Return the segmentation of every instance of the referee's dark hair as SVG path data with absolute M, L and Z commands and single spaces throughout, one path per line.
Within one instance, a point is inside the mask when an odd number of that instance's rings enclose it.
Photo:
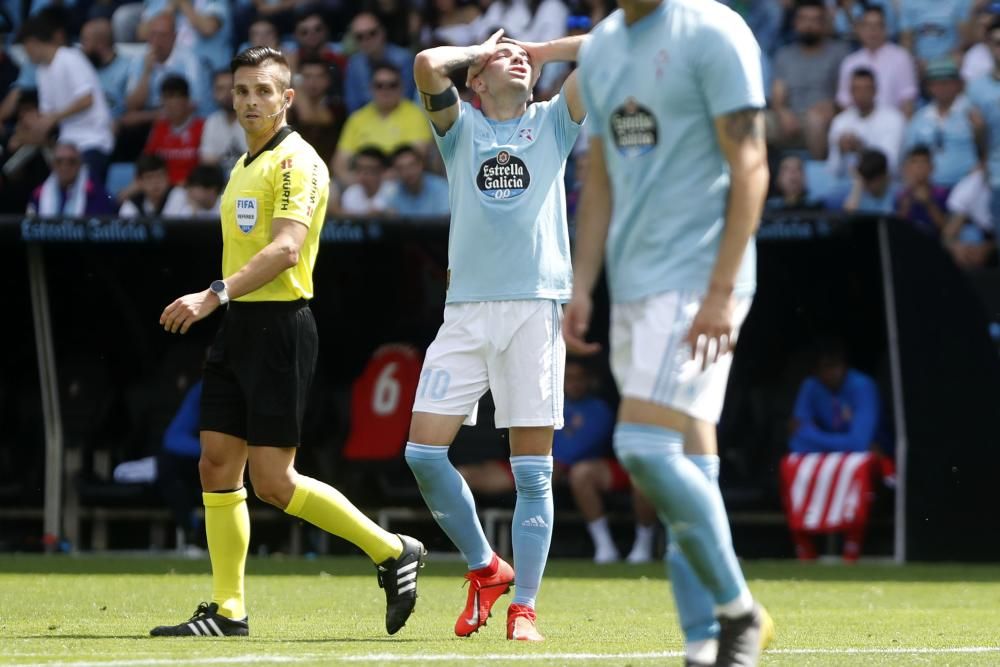
M 240 67 L 258 67 L 270 62 L 278 64 L 284 72 L 278 80 L 282 91 L 291 87 L 291 74 L 288 62 L 281 52 L 266 46 L 255 46 L 246 49 L 235 56 L 230 62 L 230 71 L 234 76 Z

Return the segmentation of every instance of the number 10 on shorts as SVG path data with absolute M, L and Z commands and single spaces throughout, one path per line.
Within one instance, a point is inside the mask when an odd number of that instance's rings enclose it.
M 440 400 L 444 398 L 447 392 L 450 381 L 450 373 L 446 370 L 442 369 L 424 368 L 421 373 L 419 385 L 419 397 L 434 400 Z

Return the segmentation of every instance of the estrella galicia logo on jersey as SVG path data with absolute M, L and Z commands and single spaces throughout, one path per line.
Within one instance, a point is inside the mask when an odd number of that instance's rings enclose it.
M 254 228 L 257 222 L 258 216 L 258 203 L 256 198 L 237 198 L 235 205 L 236 221 L 241 231 L 245 234 L 249 234 Z
M 651 111 L 637 102 L 635 98 L 629 97 L 624 104 L 613 111 L 610 117 L 610 128 L 616 147 L 621 154 L 627 157 L 637 157 L 650 151 L 657 145 L 658 135 L 656 119 Z
M 523 161 L 506 150 L 500 150 L 495 157 L 489 159 L 482 163 L 476 180 L 478 188 L 487 196 L 494 199 L 507 199 L 515 197 L 523 193 L 528 187 L 530 183 L 530 175 Z

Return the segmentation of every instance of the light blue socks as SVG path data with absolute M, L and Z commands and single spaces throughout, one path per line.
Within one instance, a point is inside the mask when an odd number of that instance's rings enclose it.
M 510 460 L 517 493 L 512 525 L 512 544 L 514 555 L 515 583 L 515 594 L 513 602 L 534 608 L 537 595 L 550 548 L 554 513 L 551 480 L 553 469 L 553 460 L 551 456 L 512 456 Z
M 713 595 L 701 584 L 674 537 L 674 531 L 668 529 L 669 541 L 666 558 L 667 569 L 682 631 L 687 642 L 694 642 L 717 638 L 719 626 L 715 616 Z M 697 466 L 713 486 L 718 487 L 719 459 L 718 455 L 687 455 L 688 459 Z M 666 517 L 661 518 L 666 524 Z
M 725 508 L 717 486 L 709 481 L 697 465 L 683 454 L 683 436 L 676 431 L 649 425 L 619 423 L 615 428 L 614 443 L 617 456 L 632 478 L 668 524 L 673 539 L 683 552 L 698 581 L 710 592 L 717 611 L 730 617 L 736 608 L 749 610 L 752 600 L 734 552 Z
M 460 551 L 467 562 L 470 570 L 480 569 L 490 564 L 494 553 L 487 540 L 476 512 L 474 498 L 465 480 L 448 459 L 448 447 L 420 445 L 408 442 L 405 451 L 405 458 L 417 481 L 421 494 L 437 523 Z

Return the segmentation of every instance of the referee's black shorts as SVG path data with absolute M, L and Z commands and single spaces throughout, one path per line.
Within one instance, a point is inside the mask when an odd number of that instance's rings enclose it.
M 291 447 L 300 445 L 303 419 L 318 353 L 318 337 L 315 321 L 306 300 L 289 302 L 230 302 L 206 360 L 201 403 L 200 430 L 220 432 L 246 440 L 249 445 Z

